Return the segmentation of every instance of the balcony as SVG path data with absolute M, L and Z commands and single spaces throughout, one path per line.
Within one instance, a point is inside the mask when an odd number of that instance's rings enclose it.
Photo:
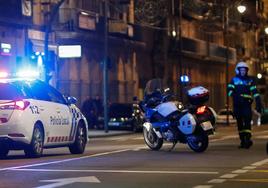
M 197 39 L 191 38 L 182 37 L 182 52 L 185 56 L 192 57 L 199 59 L 210 61 L 222 62 L 226 62 L 226 51 L 227 47 L 226 46 L 222 46 L 215 43 L 209 43 L 209 42 Z M 236 61 L 236 49 L 230 47 L 228 53 L 229 63 L 234 64 Z M 178 50 L 177 48 L 176 51 Z
M 99 14 L 94 12 L 71 8 L 61 8 L 59 12 L 58 21 L 57 25 L 54 26 L 54 30 L 57 30 L 57 35 L 61 38 L 75 38 L 84 37 L 84 35 L 88 35 L 93 34 L 99 36 L 104 36 L 104 17 L 99 15 Z M 123 20 L 108 19 L 109 29 L 109 36 L 113 36 L 128 39 L 132 38 L 134 35 L 134 29 L 133 25 L 123 22 Z

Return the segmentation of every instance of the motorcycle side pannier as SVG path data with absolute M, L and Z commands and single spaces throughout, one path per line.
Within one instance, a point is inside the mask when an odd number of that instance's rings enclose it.
M 187 95 L 190 103 L 194 105 L 201 105 L 208 101 L 209 97 L 209 91 L 205 88 L 201 86 L 197 86 L 192 88 L 187 91 Z

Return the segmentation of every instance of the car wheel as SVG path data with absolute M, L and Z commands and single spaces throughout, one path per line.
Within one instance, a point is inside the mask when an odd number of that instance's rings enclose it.
M 44 135 L 44 134 L 40 126 L 38 125 L 37 124 L 34 128 L 32 138 L 30 145 L 26 147 L 24 151 L 26 156 L 28 157 L 35 158 L 41 157 L 42 153 L 43 153 Z
M 85 126 L 84 126 L 80 123 L 79 122 L 76 134 L 75 140 L 73 144 L 69 146 L 69 149 L 72 154 L 80 154 L 84 153 L 85 148 L 87 140 L 86 135 L 86 131 Z
M 0 159 L 2 159 L 6 158 L 7 154 L 8 156 L 9 149 L 3 145 L 0 145 Z

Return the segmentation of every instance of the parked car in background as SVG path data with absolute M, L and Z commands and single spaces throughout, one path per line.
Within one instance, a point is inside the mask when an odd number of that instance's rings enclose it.
M 221 109 L 217 114 L 217 119 L 216 123 L 221 124 L 227 124 L 227 113 L 229 116 L 229 123 L 232 124 L 236 123 L 236 120 L 232 111 L 230 110 L 225 109 Z
M 127 129 L 132 131 L 137 132 L 142 130 L 142 125 L 144 121 L 143 117 L 142 112 L 137 104 L 125 103 L 112 103 L 109 108 L 109 119 L 108 124 L 109 128 Z

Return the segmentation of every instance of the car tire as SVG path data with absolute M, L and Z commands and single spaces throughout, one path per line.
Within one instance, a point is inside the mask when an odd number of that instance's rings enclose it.
M 6 147 L 0 144 L 0 159 L 2 159 L 6 158 L 9 152 L 9 149 Z
M 87 137 L 86 130 L 85 125 L 84 127 L 82 123 L 79 123 L 78 126 L 76 133 L 75 140 L 73 144 L 69 146 L 69 149 L 72 154 L 80 154 L 84 153 L 85 148 L 87 140 L 86 135 Z
M 44 138 L 44 134 L 42 128 L 38 125 L 37 124 L 34 128 L 32 138 L 30 145 L 27 146 L 24 151 L 26 156 L 32 158 L 40 158 L 43 153 Z

